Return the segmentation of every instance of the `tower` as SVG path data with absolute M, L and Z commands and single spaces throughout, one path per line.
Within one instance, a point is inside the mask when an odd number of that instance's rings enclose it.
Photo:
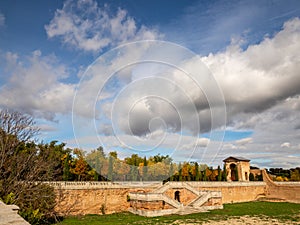
M 225 165 L 227 173 L 227 181 L 249 181 L 250 169 L 250 160 L 246 159 L 242 157 L 235 157 L 231 156 L 227 158 L 222 161 L 226 164 Z

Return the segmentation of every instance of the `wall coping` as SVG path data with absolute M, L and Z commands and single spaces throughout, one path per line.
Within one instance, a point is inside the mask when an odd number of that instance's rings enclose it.
M 246 186 L 266 186 L 266 183 L 264 182 L 245 181 L 243 182 L 244 181 L 230 182 L 232 181 L 220 182 L 217 181 L 213 182 L 197 182 L 199 181 L 194 182 L 190 181 L 192 182 L 183 182 L 187 184 L 188 184 L 193 187 L 234 187 L 239 186 L 237 187 Z
M 80 182 L 72 181 L 57 181 L 53 182 L 42 182 L 48 184 L 56 189 L 68 189 L 66 190 L 79 189 L 119 189 L 142 188 L 149 188 L 154 189 L 162 186 L 164 184 L 161 182 L 155 182 L 157 181 L 151 182 L 113 182 L 91 181 L 84 181 Z M 266 186 L 266 182 L 195 182 L 189 181 L 191 182 L 169 182 L 173 187 L 172 183 L 175 186 L 181 185 L 184 183 L 189 185 L 194 188 L 209 187 L 237 187 L 235 186 L 241 187 L 252 186 L 250 187 L 257 186 Z
M 280 182 L 276 181 L 274 183 L 278 185 L 282 185 L 295 186 L 300 186 L 300 182 L 294 181 L 290 181 L 286 182 L 288 181 L 284 181 Z
M 65 189 L 70 190 L 75 189 L 117 189 L 142 188 L 156 188 L 162 185 L 162 182 L 112 182 L 92 181 L 78 181 L 80 182 L 74 181 L 57 181 L 53 182 L 42 182 L 53 187 L 55 188 L 53 189 Z

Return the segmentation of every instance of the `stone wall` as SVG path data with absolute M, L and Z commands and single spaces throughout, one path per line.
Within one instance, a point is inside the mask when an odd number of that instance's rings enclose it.
M 130 203 L 128 200 L 128 196 L 130 192 L 134 192 L 147 193 L 156 190 L 163 185 L 159 182 L 146 182 L 142 183 L 138 182 L 121 183 L 99 182 L 51 182 L 50 185 L 54 186 L 57 194 L 57 202 L 56 211 L 63 215 L 101 214 L 104 212 L 108 214 L 119 212 L 126 211 L 130 208 Z M 199 191 L 203 190 L 216 191 L 222 191 L 222 203 L 246 202 L 256 200 L 259 196 L 264 196 L 266 189 L 266 183 L 262 182 L 184 182 Z M 194 195 L 190 191 L 181 189 L 180 198 L 181 201 L 187 203 L 190 201 L 190 195 Z M 175 189 L 170 191 L 166 194 L 173 198 Z
M 57 200 L 56 211 L 63 215 L 72 215 L 95 214 L 102 214 L 104 213 L 109 214 L 117 212 L 127 211 L 130 206 L 128 199 L 129 192 L 139 192 L 143 193 L 148 192 L 162 185 L 160 182 L 148 182 L 144 183 L 130 182 L 122 183 L 100 182 L 50 182 L 49 184 L 54 187 L 57 195 Z
M 171 209 L 175 208 L 173 207 L 164 201 L 162 200 L 158 201 L 147 202 L 141 201 L 131 201 L 130 203 L 130 207 L 133 208 L 141 210 L 160 210 Z
M 179 195 L 180 204 L 181 202 L 184 206 L 187 205 L 197 197 L 195 194 L 190 191 L 186 189 L 182 189 L 176 188 L 174 189 L 170 189 L 165 192 L 166 195 L 172 199 L 175 199 L 175 193 L 177 190 L 180 194 Z
M 222 203 L 226 203 L 247 202 L 256 200 L 260 197 L 265 196 L 266 187 L 266 183 L 262 182 L 188 182 L 189 184 L 198 190 L 200 190 L 221 191 L 222 195 Z
M 286 182 L 278 183 L 274 183 L 266 172 L 267 171 L 263 170 L 263 178 L 267 185 L 266 193 L 266 197 L 270 199 L 274 199 L 291 202 L 298 203 L 300 203 L 300 187 L 299 183 Z

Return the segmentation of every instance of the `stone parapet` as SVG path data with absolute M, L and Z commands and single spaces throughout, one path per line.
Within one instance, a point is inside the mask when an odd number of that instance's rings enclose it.
M 280 183 L 276 182 L 276 183 L 271 180 L 269 176 L 265 170 L 263 170 L 263 178 L 267 185 L 266 192 L 266 198 L 274 200 L 275 199 L 283 201 L 298 203 L 300 203 L 300 187 L 299 182 L 282 182 Z
M 258 186 L 266 186 L 266 183 L 264 182 L 256 182 L 252 181 L 242 182 L 241 181 L 237 182 L 196 182 L 198 181 L 194 182 L 190 181 L 192 182 L 182 182 L 194 187 L 238 187 L 253 186 L 251 187 Z
M 44 182 L 42 183 L 48 184 L 56 189 L 77 190 L 81 190 L 81 189 L 85 190 L 94 189 L 110 189 L 139 188 L 156 188 L 162 185 L 162 182 L 116 182 L 86 181 L 81 182 L 71 181 L 58 181 L 56 182 Z
M 300 186 L 300 182 L 290 182 L 284 181 L 282 182 L 274 182 L 274 184 L 288 186 Z

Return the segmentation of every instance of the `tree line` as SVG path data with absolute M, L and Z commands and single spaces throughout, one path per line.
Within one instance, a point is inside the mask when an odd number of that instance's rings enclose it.
M 172 158 L 168 155 L 164 156 L 159 154 L 151 157 L 142 157 L 137 154 L 133 154 L 129 157 L 122 159 L 118 158 L 118 155 L 116 151 L 109 152 L 106 156 L 102 147 L 100 147 L 87 154 L 84 153 L 84 151 L 77 149 L 64 154 L 62 158 L 64 162 L 61 162 L 62 168 L 61 173 L 64 181 L 163 181 L 161 180 L 170 181 L 225 181 L 226 177 L 220 167 L 214 169 L 204 164 L 199 164 L 196 162 L 190 162 L 174 163 Z
M 296 168 L 285 169 L 281 168 L 269 168 L 267 172 L 273 176 L 273 180 L 276 181 L 300 181 L 300 167 L 296 167 Z

